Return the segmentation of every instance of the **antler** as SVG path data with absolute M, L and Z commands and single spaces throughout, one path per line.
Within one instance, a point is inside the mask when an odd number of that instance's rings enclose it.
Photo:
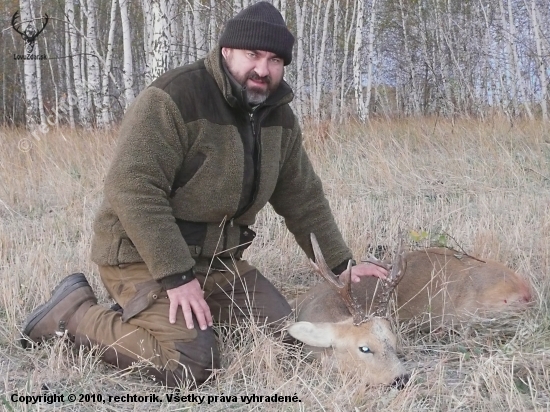
M 19 16 L 19 11 L 20 10 L 16 11 L 12 17 L 12 19 L 11 24 L 13 29 L 22 36 L 25 36 L 24 32 L 21 32 L 16 26 L 16 25 L 19 26 L 22 24 L 16 22 Z
M 45 12 L 43 19 L 43 21 L 45 17 L 45 22 L 43 23 L 43 27 L 33 36 L 33 40 L 37 38 L 38 36 L 44 29 L 48 23 L 49 19 L 49 17 Z
M 25 41 L 32 42 L 40 35 L 47 25 L 49 21 L 49 16 L 45 13 L 43 19 L 42 17 L 43 23 L 43 27 L 30 37 L 28 37 L 26 33 L 19 30 L 18 27 L 21 26 L 22 22 L 17 23 L 17 19 L 20 18 L 20 14 L 18 9 L 18 11 L 16 11 L 12 17 L 11 25 L 14 30 L 23 37 Z
M 351 261 L 348 262 L 348 269 L 350 269 L 350 275 L 344 282 L 331 271 L 326 262 L 323 256 L 315 235 L 311 233 L 310 237 L 315 258 L 315 263 L 310 258 L 310 262 L 314 268 L 333 288 L 343 300 L 353 318 L 354 325 L 358 325 L 364 322 L 368 319 L 363 312 L 360 305 L 352 294 L 351 289 Z
M 392 293 L 402 278 L 405 272 L 406 264 L 404 257 L 405 253 L 403 236 L 401 234 L 398 249 L 392 261 L 390 273 L 386 280 L 382 280 L 383 284 L 382 291 L 378 296 L 376 309 L 374 311 L 373 316 L 382 317 L 386 316 L 388 308 L 388 304 Z

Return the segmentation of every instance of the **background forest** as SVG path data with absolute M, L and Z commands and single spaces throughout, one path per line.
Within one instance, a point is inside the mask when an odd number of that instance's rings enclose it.
M 340 122 L 351 117 L 365 122 L 370 116 L 465 115 L 484 117 L 497 111 L 506 115 L 548 118 L 548 78 L 550 74 L 550 8 L 547 0 L 274 0 L 296 38 L 293 62 L 286 70 L 286 79 L 295 89 L 294 109 L 303 120 Z M 185 2 L 170 0 L 3 0 L 2 11 L 0 122 L 9 125 L 36 125 L 105 126 L 120 119 L 125 109 L 140 91 L 165 70 L 202 58 L 216 43 L 225 21 L 247 5 L 249 1 L 192 0 Z M 11 26 L 14 13 L 19 10 L 16 27 L 22 32 L 32 23 L 37 31 L 43 28 L 46 13 L 50 21 L 37 39 L 31 54 L 48 56 L 42 60 L 23 60 L 16 57 L 25 54 L 25 41 Z
M 149 379 L 139 367 L 148 365 L 148 358 L 131 370 L 119 370 L 101 362 L 102 348 L 84 349 L 59 338 L 30 351 L 19 344 L 21 326 L 28 314 L 49 298 L 52 289 L 68 274 L 83 271 L 103 306 L 113 304 L 90 257 L 93 218 L 103 198 L 103 180 L 116 147 L 121 117 L 140 91 L 164 71 L 204 56 L 216 43 L 225 21 L 250 3 L 246 1 L 194 0 L 1 0 L 0 5 L 0 317 L 0 410 L 83 411 L 320 411 L 341 412 L 392 411 L 550 411 L 550 133 L 548 117 L 550 62 L 550 4 L 548 0 L 274 0 L 296 38 L 292 64 L 286 67 L 286 79 L 296 92 L 292 106 L 303 122 L 303 143 L 323 186 L 341 233 L 358 260 L 367 254 L 367 245 L 385 245 L 393 251 L 400 229 L 409 231 L 408 249 L 427 247 L 434 240 L 477 257 L 498 260 L 524 276 L 533 286 L 533 303 L 526 311 L 489 319 L 473 319 L 465 329 L 440 329 L 437 333 L 423 334 L 414 323 L 392 318 L 400 356 L 412 377 L 405 389 L 366 386 L 360 369 L 352 374 L 331 368 L 330 363 L 309 361 L 297 346 L 282 343 L 253 321 L 235 325 L 215 325 L 223 363 L 213 379 L 194 392 L 201 395 L 296 395 L 301 402 L 272 404 L 243 402 L 215 403 L 64 402 L 30 405 L 14 401 L 12 396 L 64 394 L 115 396 L 157 394 L 164 399 L 172 392 Z M 245 255 L 289 300 L 320 282 L 280 216 L 267 206 L 259 213 L 253 228 L 259 234 Z M 30 36 L 43 28 L 47 15 L 49 20 L 32 47 L 11 26 Z M 24 60 L 26 54 L 48 58 Z

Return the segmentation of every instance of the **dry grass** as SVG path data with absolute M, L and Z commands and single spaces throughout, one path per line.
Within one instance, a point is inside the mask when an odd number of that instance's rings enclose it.
M 240 325 L 230 331 L 220 326 L 220 345 L 225 361 L 215 380 L 195 393 L 207 395 L 297 394 L 301 403 L 270 404 L 214 403 L 207 405 L 165 403 L 153 405 L 156 410 L 220 411 L 225 410 L 297 411 L 444 410 L 550 410 L 550 213 L 550 131 L 541 123 L 511 123 L 497 118 L 490 122 L 421 120 L 376 121 L 366 127 L 350 125 L 336 129 L 305 130 L 305 143 L 323 183 L 343 235 L 359 258 L 370 244 L 395 245 L 399 228 L 451 234 L 469 253 L 503 261 L 532 280 L 537 301 L 533 309 L 508 319 L 474 322 L 470 330 L 461 334 L 423 335 L 411 325 L 396 325 L 403 358 L 412 375 L 411 383 L 402 391 L 379 387 L 367 387 L 359 377 L 330 371 L 330 366 L 304 360 L 299 351 L 265 335 L 257 325 Z M 60 394 L 167 394 L 166 390 L 135 373 L 121 372 L 101 363 L 96 353 L 74 349 L 61 340 L 28 352 L 18 346 L 19 327 L 28 312 L 44 301 L 61 278 L 77 270 L 86 273 L 101 302 L 109 303 L 89 256 L 92 218 L 101 198 L 102 180 L 114 146 L 116 132 L 52 131 L 38 142 L 21 130 L 0 130 L 0 273 L 0 404 L 6 410 L 25 410 L 24 405 L 8 402 L 12 393 L 36 395 L 50 391 Z M 282 220 L 268 207 L 258 217 L 256 228 L 260 234 L 246 256 L 290 298 L 315 282 L 305 258 L 285 228 Z M 63 404 L 63 410 L 150 410 L 152 404 L 113 403 Z M 42 403 L 27 410 L 49 410 L 61 407 Z

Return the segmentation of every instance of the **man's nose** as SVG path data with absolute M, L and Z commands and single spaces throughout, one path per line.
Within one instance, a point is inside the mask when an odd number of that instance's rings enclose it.
M 265 77 L 265 76 L 269 75 L 268 61 L 267 57 L 263 59 L 258 59 L 255 69 L 256 73 L 261 77 Z

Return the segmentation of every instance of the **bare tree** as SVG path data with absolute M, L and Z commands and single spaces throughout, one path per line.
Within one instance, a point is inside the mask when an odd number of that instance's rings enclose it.
M 125 109 L 131 104 L 135 97 L 134 92 L 134 86 L 133 81 L 134 77 L 133 70 L 132 45 L 131 27 L 128 12 L 128 6 L 129 0 L 120 0 L 119 6 L 120 8 L 123 37 L 123 72 L 125 104 Z
M 111 69 L 114 41 L 114 36 L 116 21 L 117 0 L 111 0 L 110 20 L 107 47 L 105 58 L 104 72 L 102 78 L 102 86 L 103 84 L 102 92 L 103 96 L 101 116 L 101 126 L 108 127 L 111 122 L 110 100 L 109 93 L 109 73 Z
M 39 113 L 39 103 L 37 81 L 37 76 L 36 61 L 29 59 L 25 59 L 24 64 L 25 105 L 25 118 L 27 127 L 33 129 L 36 124 L 40 122 Z M 21 33 L 23 38 L 26 34 L 30 38 L 37 30 L 34 21 L 30 0 L 20 0 L 20 19 L 19 26 L 14 25 Z M 33 40 L 32 44 L 34 47 L 26 46 L 24 55 L 34 52 L 35 44 Z
M 95 124 L 98 125 L 101 123 L 101 108 L 102 104 L 101 100 L 101 82 L 99 62 L 99 56 L 97 53 L 98 44 L 97 39 L 97 0 L 86 0 L 86 8 L 82 7 L 85 13 L 87 21 L 87 32 L 86 37 L 87 41 L 90 45 L 90 51 L 86 54 L 87 58 L 87 63 L 88 79 L 87 83 L 91 97 L 91 101 L 95 118 Z
M 546 53 L 542 39 L 540 24 L 541 20 L 535 0 L 531 0 L 531 21 L 533 28 L 534 37 L 536 49 L 536 55 L 537 69 L 540 85 L 540 104 L 542 117 L 544 121 L 548 121 L 548 110 L 547 106 L 548 86 L 547 76 L 544 58 Z M 526 2 L 526 7 L 528 7 Z

